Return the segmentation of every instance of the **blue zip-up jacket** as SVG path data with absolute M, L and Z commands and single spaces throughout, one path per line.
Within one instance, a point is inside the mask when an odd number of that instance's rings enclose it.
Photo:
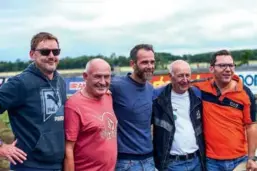
M 160 94 L 153 102 L 153 113 L 152 117 L 153 129 L 153 137 L 154 157 L 156 168 L 160 171 L 166 170 L 169 163 L 169 156 L 173 141 L 176 128 L 175 129 L 175 124 L 173 116 L 173 112 L 171 102 L 171 93 L 172 87 L 170 83 L 166 86 L 161 88 L 163 90 Z M 190 109 L 190 116 L 199 148 L 200 154 L 200 158 L 203 170 L 205 170 L 205 156 L 204 139 L 202 129 L 202 104 L 200 96 L 197 93 L 197 91 L 193 91 L 193 89 L 189 87 Z
M 22 164 L 12 165 L 11 169 L 26 167 L 48 169 L 61 169 L 63 163 L 65 146 L 64 145 L 65 140 L 63 122 L 64 118 L 63 107 L 66 100 L 66 89 L 64 79 L 55 71 L 53 80 L 48 80 L 32 62 L 20 75 L 9 78 L 7 82 L 0 87 L 0 113 L 2 113 L 6 110 L 8 110 L 9 117 L 11 126 L 16 140 L 17 138 L 17 147 L 23 150 L 27 155 L 27 160 Z

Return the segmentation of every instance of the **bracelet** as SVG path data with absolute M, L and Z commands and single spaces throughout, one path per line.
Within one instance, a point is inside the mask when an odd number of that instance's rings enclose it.
M 248 161 L 249 160 L 257 161 L 257 156 L 253 156 L 255 157 L 248 157 Z

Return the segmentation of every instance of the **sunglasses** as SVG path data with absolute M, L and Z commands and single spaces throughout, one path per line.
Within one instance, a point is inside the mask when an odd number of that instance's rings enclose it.
M 38 51 L 41 55 L 45 56 L 49 56 L 51 52 L 53 52 L 51 53 L 55 56 L 58 56 L 60 53 L 61 49 L 36 49 L 33 51 Z

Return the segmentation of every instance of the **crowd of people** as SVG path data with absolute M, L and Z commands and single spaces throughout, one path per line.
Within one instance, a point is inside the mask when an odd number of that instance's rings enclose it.
M 255 98 L 250 89 L 246 87 L 235 73 L 235 63 L 229 51 L 221 50 L 213 54 L 209 69 L 214 77 L 204 80 L 191 80 L 191 71 L 190 66 L 185 60 L 177 60 L 168 65 L 171 82 L 155 89 L 149 82 L 153 75 L 155 67 L 155 58 L 153 46 L 148 44 L 141 44 L 134 46 L 130 52 L 130 62 L 133 72 L 123 76 L 112 76 L 110 65 L 105 60 L 98 58 L 93 59 L 87 62 L 83 75 L 85 86 L 67 99 L 66 86 L 62 77 L 57 71 L 61 49 L 57 37 L 48 32 L 41 32 L 33 36 L 29 54 L 32 62 L 22 73 L 10 78 L 0 88 L 0 114 L 7 110 L 15 140 L 12 144 L 6 144 L 0 140 L 0 156 L 4 157 L 11 162 L 10 170 L 21 171 L 156 171 L 231 171 L 242 162 L 246 162 L 245 168 L 249 171 L 257 171 L 257 165 L 255 161 L 255 152 L 257 145 L 256 109 Z

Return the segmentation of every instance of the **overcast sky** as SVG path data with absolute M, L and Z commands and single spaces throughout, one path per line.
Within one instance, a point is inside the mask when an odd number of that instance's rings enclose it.
M 130 50 L 135 44 L 142 43 L 149 43 L 154 45 L 155 51 L 160 52 L 168 52 L 176 55 L 187 54 L 192 54 L 218 50 L 222 48 L 234 49 L 253 48 L 257 47 L 257 0 L 187 0 L 0 0 L 0 61 L 14 61 L 18 58 L 24 60 L 29 60 L 28 55 L 31 37 L 35 34 L 41 31 L 51 32 L 59 38 L 60 46 L 62 50 L 61 57 L 69 56 L 74 57 L 82 55 L 94 55 L 101 54 L 109 56 L 113 51 L 118 55 L 123 55 L 128 56 Z

